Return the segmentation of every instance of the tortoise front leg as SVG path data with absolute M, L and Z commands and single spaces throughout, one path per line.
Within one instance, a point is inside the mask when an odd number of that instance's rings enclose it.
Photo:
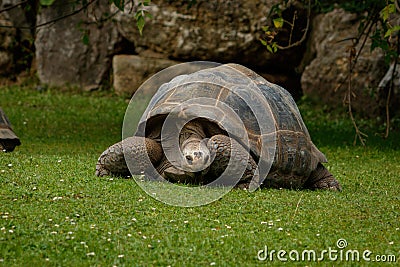
M 234 139 L 224 135 L 215 135 L 210 138 L 207 145 L 209 149 L 215 156 L 213 162 L 211 163 L 209 173 L 214 177 L 220 177 L 229 164 L 231 155 L 235 160 L 231 162 L 232 166 L 229 166 L 229 171 L 219 184 L 230 186 L 234 181 L 225 180 L 237 174 L 241 170 L 245 167 L 245 170 L 236 187 L 243 188 L 249 188 L 251 182 L 254 176 L 254 181 L 258 181 L 257 164 L 245 148 Z
M 143 174 L 151 165 L 159 162 L 162 157 L 162 150 L 161 145 L 154 140 L 142 137 L 133 136 L 125 139 L 111 146 L 101 154 L 96 165 L 96 176 L 119 175 L 129 175 L 130 173 L 124 155 L 125 151 L 126 156 L 132 159 L 129 163 L 132 170 L 136 170 L 132 174 Z
M 329 171 L 320 163 L 318 163 L 317 168 L 313 171 L 311 173 L 305 185 L 305 188 L 314 190 L 317 189 L 326 189 L 336 191 L 341 191 L 342 189 L 340 184 L 339 183 Z

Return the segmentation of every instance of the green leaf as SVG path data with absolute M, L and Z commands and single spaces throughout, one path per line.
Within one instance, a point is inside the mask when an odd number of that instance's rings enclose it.
M 283 26 L 284 21 L 282 17 L 278 17 L 278 18 L 273 19 L 273 23 L 276 28 L 282 28 Z
M 260 38 L 260 43 L 261 41 L 262 45 L 267 46 L 267 42 L 265 40 L 261 39 Z
M 82 41 L 84 45 L 89 45 L 90 42 L 88 33 L 86 32 L 85 32 L 82 37 Z
M 396 25 L 386 31 L 385 36 L 384 34 L 384 38 L 390 37 L 389 36 L 393 33 L 400 30 L 400 25 Z
M 124 0 L 112 0 L 112 1 L 117 8 L 122 11 L 124 10 L 124 4 L 125 6 Z
M 381 10 L 380 15 L 383 21 L 387 21 L 391 13 L 392 14 L 396 12 L 396 8 L 394 4 L 389 4 L 387 5 Z
M 269 26 L 262 26 L 261 29 L 265 32 L 269 31 Z
M 268 45 L 266 46 L 268 51 L 272 53 L 273 53 L 272 46 Z
M 137 19 L 137 26 L 139 30 L 140 35 L 142 35 L 142 32 L 145 24 L 145 20 L 143 16 L 142 15 L 138 15 L 136 19 Z
M 53 4 L 55 0 L 40 0 L 40 4 L 43 6 L 49 6 Z

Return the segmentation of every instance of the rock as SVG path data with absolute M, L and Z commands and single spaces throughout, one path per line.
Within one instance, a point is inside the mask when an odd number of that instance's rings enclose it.
M 140 55 L 143 51 L 150 50 L 156 52 L 167 58 L 177 59 L 181 61 L 204 60 L 219 62 L 235 62 L 245 65 L 262 72 L 274 72 L 287 73 L 294 69 L 300 61 L 302 56 L 302 47 L 282 51 L 278 54 L 270 54 L 259 40 L 263 36 L 262 26 L 267 25 L 267 17 L 272 6 L 282 1 L 278 0 L 246 1 L 242 0 L 222 1 L 199 1 L 189 8 L 186 1 L 177 1 L 157 0 L 152 2 L 148 9 L 153 18 L 146 20 L 142 37 L 139 33 L 130 5 L 126 6 L 124 13 L 120 13 L 115 17 L 119 31 L 126 39 L 135 44 L 136 52 Z
M 122 95 L 128 97 L 132 96 L 141 85 L 146 80 L 159 71 L 173 65 L 174 65 L 180 62 L 170 60 L 151 57 L 143 57 L 135 55 L 117 55 L 113 57 L 113 84 L 115 92 L 119 95 Z
M 321 14 L 315 17 L 310 38 L 311 48 L 311 53 L 315 53 L 315 58 L 305 69 L 301 78 L 301 83 L 304 94 L 317 101 L 328 105 L 333 108 L 342 106 L 348 89 L 349 59 L 349 48 L 352 44 L 351 38 L 355 37 L 358 33 L 359 19 L 357 15 L 346 12 L 341 9 L 336 9 L 331 12 L 326 14 Z M 375 116 L 380 109 L 377 91 L 378 84 L 384 75 L 388 67 L 385 65 L 383 52 L 379 49 L 370 52 L 371 39 L 368 39 L 363 50 L 360 55 L 357 63 L 353 70 L 352 81 L 352 91 L 353 95 L 351 102 L 353 110 L 364 115 Z
M 104 23 L 98 22 L 105 14 L 110 13 L 110 6 L 108 0 L 100 0 L 91 4 L 86 11 L 57 21 L 46 26 L 38 28 L 35 42 L 37 70 L 40 81 L 53 86 L 61 86 L 67 84 L 91 89 L 99 87 L 107 78 L 111 65 L 111 61 L 114 50 L 119 41 L 117 30 L 113 26 L 111 20 Z M 54 4 L 48 7 L 42 7 L 37 17 L 37 25 L 45 23 L 66 15 L 81 7 L 72 2 L 68 2 L 56 0 Z M 88 36 L 86 40 L 87 44 L 83 41 Z

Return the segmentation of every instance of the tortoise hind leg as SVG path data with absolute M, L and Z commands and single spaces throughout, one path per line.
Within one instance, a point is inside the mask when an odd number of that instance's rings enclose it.
M 154 164 L 158 163 L 162 157 L 162 150 L 161 145 L 154 140 L 142 137 L 133 136 L 125 139 L 111 146 L 101 154 L 96 165 L 96 176 L 119 175 L 129 175 L 131 170 L 135 170 L 130 174 L 141 174 Z M 125 159 L 125 155 L 128 159 L 129 169 Z
M 317 189 L 326 189 L 334 191 L 341 191 L 342 189 L 340 184 L 339 183 L 329 171 L 320 163 L 318 163 L 317 167 L 310 175 L 305 185 L 305 188 L 314 190 Z

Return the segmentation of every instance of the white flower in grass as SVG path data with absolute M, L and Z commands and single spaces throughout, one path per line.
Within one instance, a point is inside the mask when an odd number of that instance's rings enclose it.
M 95 256 L 95 252 L 90 252 L 85 255 L 89 256 Z
M 283 228 L 281 227 L 277 229 L 279 230 L 277 231 L 283 231 Z
M 215 262 L 211 262 L 210 265 L 211 266 L 215 266 L 217 264 Z
M 125 255 L 122 254 L 118 255 L 118 258 L 123 258 L 124 256 Z

